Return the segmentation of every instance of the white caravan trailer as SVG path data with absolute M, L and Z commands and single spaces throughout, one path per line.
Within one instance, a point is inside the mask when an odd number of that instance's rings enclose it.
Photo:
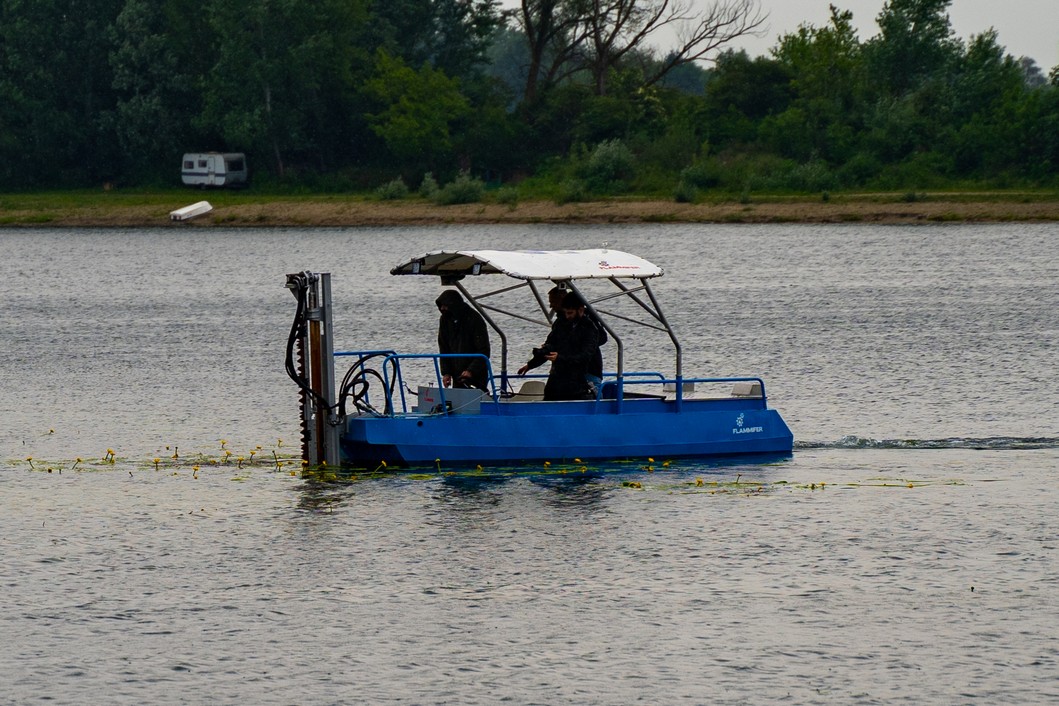
M 183 155 L 181 176 L 183 184 L 192 186 L 207 187 L 217 187 L 243 185 L 247 183 L 248 177 L 245 155 L 241 153 L 225 153 L 210 152 L 206 153 L 187 153 Z

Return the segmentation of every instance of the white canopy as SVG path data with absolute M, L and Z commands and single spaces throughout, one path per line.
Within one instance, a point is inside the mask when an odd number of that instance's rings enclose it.
M 635 255 L 611 249 L 590 249 L 586 250 L 527 250 L 511 251 L 489 250 L 461 251 L 434 251 L 407 261 L 391 269 L 391 275 L 421 274 L 447 277 L 499 273 L 522 280 L 556 280 L 603 278 L 624 278 L 643 279 L 661 276 L 664 272 L 661 268 Z

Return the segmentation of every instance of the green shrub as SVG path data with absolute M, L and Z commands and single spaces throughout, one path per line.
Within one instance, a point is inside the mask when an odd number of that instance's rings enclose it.
M 674 193 L 674 200 L 678 203 L 695 203 L 698 196 L 698 191 L 696 187 L 685 180 L 681 179 L 678 183 Z
M 915 154 L 899 163 L 888 165 L 883 168 L 875 181 L 876 185 L 882 188 L 895 190 L 902 189 L 917 189 L 938 188 L 944 185 L 947 181 L 943 176 L 951 171 L 951 160 L 948 156 L 934 152 Z
M 585 177 L 593 191 L 606 192 L 625 190 L 628 186 L 629 181 L 635 176 L 636 168 L 636 158 L 626 145 L 618 139 L 600 142 L 589 156 L 585 169 Z
M 497 203 L 507 205 L 513 210 L 517 206 L 519 199 L 518 189 L 514 187 L 501 187 L 496 193 L 496 199 Z
M 461 171 L 455 180 L 447 184 L 437 192 L 434 201 L 440 205 L 452 205 L 481 202 L 485 189 L 485 184 L 479 179 L 473 177 L 466 171 Z
M 410 192 L 402 177 L 397 178 L 379 187 L 376 191 L 376 196 L 382 200 L 398 200 L 406 198 Z
M 820 160 L 813 160 L 805 163 L 795 165 L 784 174 L 778 175 L 773 184 L 777 187 L 806 192 L 818 192 L 835 187 L 835 178 L 827 164 Z
M 774 188 L 785 182 L 785 176 L 795 167 L 795 162 L 770 153 L 739 153 L 723 155 L 706 161 L 709 169 L 713 169 L 718 178 L 720 187 L 733 194 L 748 190 L 765 190 Z
M 715 188 L 721 185 L 722 181 L 721 167 L 716 160 L 707 160 L 692 164 L 681 171 L 680 180 L 690 186 L 703 189 Z
M 837 178 L 842 185 L 849 187 L 856 187 L 863 186 L 878 175 L 882 169 L 882 165 L 876 157 L 868 153 L 861 152 L 854 155 L 838 169 Z
M 438 183 L 431 172 L 426 172 L 421 181 L 418 191 L 419 195 L 424 198 L 429 200 L 433 200 L 439 191 Z
M 568 203 L 580 202 L 588 200 L 589 191 L 584 181 L 574 179 L 565 181 L 560 185 L 559 192 L 555 200 L 555 204 L 562 205 Z

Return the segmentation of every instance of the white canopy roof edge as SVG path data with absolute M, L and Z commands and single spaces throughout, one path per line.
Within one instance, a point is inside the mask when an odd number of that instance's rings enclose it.
M 588 249 L 584 250 L 530 250 L 508 251 L 495 250 L 453 251 L 434 251 L 411 259 L 390 269 L 393 275 L 417 274 L 441 276 L 500 274 L 523 280 L 565 280 L 569 279 L 618 278 L 646 279 L 664 275 L 663 269 L 635 255 L 611 249 Z

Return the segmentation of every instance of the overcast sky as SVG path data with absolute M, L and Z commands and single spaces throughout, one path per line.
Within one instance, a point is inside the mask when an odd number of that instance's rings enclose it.
M 1059 64 L 1059 0 L 954 0 L 949 8 L 950 22 L 957 37 L 966 40 L 972 35 L 981 33 L 992 27 L 997 30 L 999 43 L 1014 57 L 1027 56 L 1034 59 L 1045 73 Z M 879 34 L 876 19 L 884 4 L 884 0 L 760 0 L 762 10 L 769 14 L 766 31 L 761 37 L 748 38 L 738 43 L 738 47 L 745 48 L 751 56 L 765 55 L 775 45 L 778 37 L 795 31 L 801 23 L 823 26 L 829 21 L 829 4 L 853 12 L 853 20 L 861 42 Z M 503 7 L 519 7 L 519 0 L 502 0 Z M 699 6 L 706 7 L 708 0 L 692 0 Z

